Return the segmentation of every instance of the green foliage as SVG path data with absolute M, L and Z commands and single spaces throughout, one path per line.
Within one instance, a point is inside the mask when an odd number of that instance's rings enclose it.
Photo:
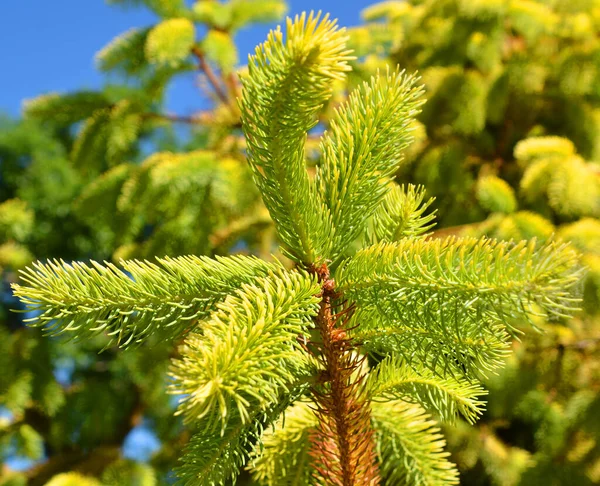
M 338 269 L 336 276 L 339 288 L 354 300 L 365 305 L 381 306 L 385 303 L 400 305 L 406 310 L 416 311 L 427 299 L 440 300 L 444 307 L 471 308 L 479 318 L 486 316 L 504 318 L 516 313 L 532 311 L 532 304 L 539 306 L 551 315 L 560 315 L 572 309 L 569 286 L 576 285 L 581 273 L 576 269 L 577 253 L 567 246 L 553 243 L 538 248 L 534 242 L 522 242 L 516 245 L 482 239 L 456 239 L 452 237 L 444 240 L 416 240 L 406 239 L 394 244 L 385 242 L 363 249 Z M 565 278 L 559 286 L 555 280 L 558 275 Z M 422 294 L 423 302 L 418 301 L 415 294 Z M 554 297 L 548 300 L 548 290 Z
M 0 239 L 4 240 L 11 239 L 22 241 L 26 239 L 33 231 L 35 214 L 33 212 L 24 201 L 17 199 L 7 200 L 0 204 Z
M 511 213 L 515 211 L 517 204 L 516 198 L 514 192 L 508 183 L 498 177 L 492 176 L 486 176 L 479 178 L 477 186 L 477 195 L 480 205 L 491 212 Z
M 258 47 L 254 56 L 250 57 L 248 77 L 243 78 L 244 87 L 241 102 L 243 126 L 248 145 L 248 160 L 253 171 L 255 182 L 273 219 L 278 221 L 278 232 L 286 255 L 298 262 L 317 261 L 327 256 L 326 248 L 332 235 L 331 221 L 323 211 L 315 185 L 311 183 L 305 168 L 305 141 L 307 131 L 316 125 L 318 112 L 331 94 L 333 80 L 342 80 L 347 67 L 348 53 L 345 48 L 343 31 L 336 30 L 335 23 L 326 18 L 321 23 L 318 16 L 304 14 L 293 22 L 289 18 L 287 26 L 289 39 L 285 44 L 280 30 L 272 31 L 265 44 Z
M 481 224 L 467 232 L 475 236 L 486 235 L 505 240 L 517 240 L 535 237 L 543 241 L 548 240 L 555 234 L 566 241 L 571 241 L 575 247 L 584 254 L 582 262 L 589 261 L 594 268 L 594 256 L 600 252 L 597 235 L 599 222 L 597 218 L 600 201 L 600 178 L 598 178 L 595 164 L 583 161 L 576 153 L 574 146 L 567 138 L 554 137 L 533 137 L 522 140 L 515 147 L 515 158 L 523 172 L 520 181 L 520 191 L 525 202 L 531 204 L 545 216 L 529 211 L 520 211 L 504 217 L 494 214 Z M 592 314 L 596 313 L 597 302 L 596 297 L 597 287 L 593 270 L 584 285 L 586 288 L 585 309 Z M 576 218 L 582 218 L 577 221 L 571 221 Z
M 290 397 L 295 398 L 298 393 L 292 393 L 289 397 L 278 400 L 273 406 L 266 409 L 256 408 L 248 419 L 244 420 L 239 417 L 234 409 L 226 426 L 220 432 L 215 429 L 204 430 L 195 434 L 191 439 L 182 458 L 183 465 L 178 468 L 178 473 L 181 479 L 181 483 L 187 486 L 191 486 L 200 483 L 212 485 L 218 485 L 225 484 L 227 480 L 235 480 L 241 468 L 247 461 L 251 453 L 253 443 L 257 441 L 265 427 L 275 421 L 289 403 Z
M 75 203 L 75 212 L 82 220 L 87 222 L 91 225 L 109 224 L 115 216 L 113 209 L 117 199 L 121 193 L 121 189 L 124 183 L 133 170 L 132 166 L 128 164 L 120 164 L 106 172 L 86 186 Z M 107 202 L 113 201 L 112 205 Z
M 228 33 L 217 30 L 210 30 L 202 42 L 201 46 L 208 60 L 216 63 L 224 73 L 232 73 L 238 62 L 237 50 L 233 40 Z
M 575 148 L 573 144 L 570 140 L 564 138 L 553 136 L 545 137 L 533 137 L 521 141 L 515 146 L 514 153 L 516 159 L 521 162 L 527 164 L 540 159 L 555 158 L 564 159 L 575 155 Z
M 71 157 L 75 166 L 80 167 L 83 172 L 99 172 L 106 164 L 113 166 L 123 161 L 131 153 L 132 147 L 137 140 L 141 125 L 141 118 L 136 107 L 124 100 L 114 105 L 111 109 L 95 111 L 93 115 L 86 120 L 73 147 Z
M 324 136 L 320 147 L 324 160 L 317 170 L 316 183 L 332 218 L 334 237 L 326 256 L 334 260 L 358 237 L 366 222 L 383 200 L 391 182 L 391 177 L 398 169 L 403 151 L 411 140 L 409 126 L 423 101 L 421 97 L 421 88 L 415 86 L 416 80 L 397 71 L 381 77 L 377 74 L 369 83 L 365 83 L 351 94 L 347 103 L 336 112 L 331 121 L 331 129 Z
M 521 348 L 509 362 L 506 372 L 490 381 L 490 418 L 486 425 L 486 434 L 480 437 L 465 429 L 460 434 L 470 436 L 471 446 L 464 447 L 465 455 L 473 453 L 472 447 L 482 448 L 481 456 L 487 471 L 497 484 L 541 484 L 545 482 L 560 484 L 571 478 L 574 484 L 594 484 L 594 464 L 597 459 L 593 437 L 595 430 L 588 421 L 590 416 L 597 411 L 597 397 L 593 391 L 575 389 L 588 373 L 597 376 L 592 357 L 596 351 L 596 345 L 592 343 L 590 349 L 576 348 L 582 336 L 575 326 L 553 328 L 548 326 L 544 335 L 538 335 L 531 344 L 531 349 Z M 506 442 L 506 429 L 496 421 L 502 419 L 520 422 L 521 436 L 518 442 Z M 560 352 L 551 345 L 558 336 L 563 348 Z M 535 431 L 534 435 L 522 434 L 532 425 Z
M 235 296 L 228 296 L 202 328 L 202 335 L 193 335 L 186 340 L 184 359 L 176 363 L 173 370 L 174 392 L 185 396 L 179 409 L 185 416 L 184 420 L 188 422 L 202 421 L 209 429 L 221 422 L 224 428 L 227 424 L 231 411 L 235 409 L 242 423 L 248 422 L 251 413 L 258 408 L 265 409 L 274 404 L 282 390 L 298 379 L 297 373 L 301 372 L 306 359 L 301 352 L 300 342 L 312 326 L 311 319 L 317 312 L 319 284 L 307 274 L 289 273 L 257 280 L 255 284 L 243 287 Z
M 100 70 L 104 71 L 121 70 L 128 74 L 134 74 L 139 72 L 147 65 L 144 49 L 148 37 L 149 29 L 136 29 L 134 28 L 116 37 L 100 51 L 96 55 L 97 64 Z
M 107 3 L 112 4 L 120 5 L 128 7 L 144 5 L 152 10 L 161 17 L 176 17 L 185 12 L 185 0 L 107 0 Z
M 407 403 L 401 400 L 396 400 L 384 404 L 373 403 L 373 425 L 376 431 L 378 454 L 383 465 L 382 470 L 386 485 L 401 484 L 458 484 L 458 473 L 451 462 L 447 458 L 449 454 L 443 450 L 445 442 L 434 422 L 419 406 Z
M 287 12 L 287 5 L 281 0 L 233 0 L 227 3 L 213 2 L 196 2 L 193 6 L 193 17 L 199 21 L 208 23 L 222 30 L 230 30 L 234 31 L 243 27 L 251 23 L 262 22 L 271 22 L 279 20 Z
M 25 457 L 33 459 L 40 459 L 43 455 L 43 441 L 39 433 L 34 430 L 30 425 L 24 423 L 18 430 L 16 437 L 16 450 Z
M 398 186 L 393 186 L 379 205 L 373 217 L 372 227 L 367 228 L 367 235 L 369 242 L 373 244 L 383 241 L 393 242 L 408 237 L 416 237 L 424 234 L 434 226 L 435 211 L 429 214 L 424 214 L 434 201 L 433 197 L 424 203 L 425 191 L 423 186 L 408 185 L 406 189 Z
M 587 252 L 595 254 L 600 254 L 600 221 L 592 218 L 583 218 L 578 221 L 561 227 L 559 235 L 567 241 L 571 241 L 575 247 L 579 249 L 582 252 Z
M 525 239 L 537 238 L 541 241 L 545 241 L 553 235 L 556 229 L 552 223 L 545 218 L 536 213 L 528 211 L 519 211 L 508 216 L 500 215 L 493 215 L 484 222 L 479 228 L 474 231 L 477 236 L 483 232 L 491 237 L 503 240 L 512 240 L 517 241 Z
M 0 245 L 0 269 L 4 270 L 8 268 L 15 270 L 21 269 L 32 262 L 34 258 L 30 251 L 24 246 L 18 243 L 9 241 Z
M 224 250 L 244 236 L 250 245 L 253 231 L 268 224 L 258 204 L 258 195 L 256 189 L 245 187 L 250 174 L 248 168 L 239 161 L 207 150 L 194 150 L 181 153 L 157 152 L 138 165 L 122 164 L 107 171 L 84 188 L 75 206 L 76 215 L 89 225 L 107 247 L 113 249 L 113 259 L 118 261 L 120 257 L 148 257 L 167 254 L 205 253 Z M 256 207 L 258 214 L 247 213 Z M 127 233 L 121 230 L 126 225 Z
M 236 478 L 245 464 L 260 482 L 340 483 L 371 475 L 387 484 L 456 484 L 459 475 L 444 450 L 445 440 L 426 410 L 449 422 L 460 414 L 473 423 L 482 412 L 484 390 L 476 380 L 501 365 L 518 321 L 565 317 L 578 306 L 577 287 L 581 274 L 577 254 L 567 243 L 506 243 L 480 238 L 422 238 L 433 222 L 421 187 L 394 188 L 392 180 L 414 129 L 422 92 L 414 78 L 392 70 L 363 82 L 333 114 L 330 129 L 321 140 L 322 157 L 312 179 L 305 160 L 306 139 L 335 86 L 349 69 L 345 35 L 327 18 L 304 14 L 288 22 L 286 36 L 279 29 L 270 33 L 265 43 L 257 48 L 244 78 L 240 109 L 250 169 L 280 238 L 281 252 L 294 260 L 295 268 L 249 256 L 215 257 L 188 256 L 122 261 L 121 268 L 109 263 L 38 262 L 21 273 L 21 283 L 13 284 L 14 293 L 28 310 L 36 313 L 31 322 L 49 332 L 122 345 L 139 344 L 141 353 L 154 339 L 164 343 L 186 332 L 185 341 L 174 354 L 169 390 L 181 396 L 178 411 L 192 432 L 178 471 L 182 484 L 223 484 Z M 243 198 L 229 184 L 237 162 L 219 167 L 227 157 L 205 149 L 179 154 L 159 152 L 135 168 L 121 164 L 87 186 L 77 204 L 80 217 L 87 219 L 94 202 L 103 198 L 133 216 L 146 217 L 148 212 L 171 214 L 197 192 L 189 208 L 215 197 L 224 211 L 243 216 Z M 112 410 L 112 396 L 104 394 L 96 409 L 91 402 L 105 383 L 99 377 L 83 382 L 88 391 L 71 401 L 70 411 L 92 415 L 80 428 L 87 441 L 107 440 L 137 400 L 124 394 L 119 410 Z M 140 392 L 155 397 L 144 383 L 143 363 L 125 365 Z M 199 213 L 183 211 L 166 224 L 183 222 L 196 230 L 188 216 Z M 118 380 L 111 387 L 125 393 Z
M 441 379 L 426 368 L 421 367 L 416 370 L 396 357 L 383 359 L 371 375 L 368 386 L 370 394 L 375 401 L 401 400 L 411 403 L 417 403 L 427 410 L 439 416 L 446 421 L 453 421 L 459 413 L 470 423 L 474 423 L 482 413 L 484 404 L 480 397 L 487 394 L 480 384 L 471 382 L 463 378 L 448 377 Z
M 26 486 L 27 479 L 25 475 L 20 473 L 10 472 L 0 477 L 0 485 L 5 486 Z
M 31 308 L 42 311 L 34 320 L 44 326 L 53 334 L 68 332 L 84 336 L 104 331 L 122 346 L 139 341 L 149 333 L 160 330 L 170 337 L 177 335 L 188 323 L 205 317 L 219 301 L 236 288 L 278 268 L 251 257 L 239 257 L 221 258 L 214 261 L 206 257 L 189 257 L 158 259 L 156 264 L 136 261 L 125 262 L 122 270 L 110 263 L 102 265 L 92 261 L 90 265 L 79 263 L 68 264 L 63 262 L 38 263 L 21 274 L 28 287 L 15 286 L 15 295 L 22 296 Z
M 87 477 L 77 473 L 73 472 L 74 473 L 65 473 L 54 476 L 51 481 L 47 482 L 47 486 L 99 486 L 102 484 L 94 478 Z
M 286 411 L 285 417 L 280 418 L 274 426 L 263 433 L 261 446 L 254 451 L 255 460 L 252 464 L 253 474 L 257 482 L 271 486 L 286 484 L 296 485 L 305 484 L 311 485 L 315 483 L 310 465 L 311 461 L 310 453 L 310 435 L 315 431 L 317 424 L 317 418 L 307 402 L 297 402 Z
M 153 469 L 148 465 L 127 460 L 119 460 L 109 466 L 102 474 L 102 484 L 108 486 L 155 486 L 157 483 Z
M 24 105 L 24 116 L 43 121 L 51 122 L 63 125 L 67 125 L 81 121 L 90 116 L 97 110 L 107 108 L 111 103 L 104 94 L 90 91 L 81 91 L 66 95 L 50 94 L 29 100 Z
M 519 142 L 515 148 L 515 156 L 517 160 L 524 168 L 523 176 L 521 180 L 521 189 L 526 199 L 532 202 L 546 202 L 551 210 L 561 217 L 568 218 L 590 216 L 597 217 L 600 213 L 600 181 L 594 164 L 587 163 L 574 153 L 574 149 L 569 140 L 553 137 L 529 138 Z
M 548 200 L 549 204 L 555 212 L 568 218 L 585 216 L 600 217 L 600 183 L 597 176 L 592 175 L 587 165 L 584 161 L 578 158 L 574 158 L 560 166 L 549 182 L 547 189 Z M 582 181 L 589 181 L 583 185 Z
M 195 39 L 195 31 L 194 24 L 189 20 L 185 18 L 167 19 L 150 30 L 147 36 L 145 44 L 145 51 L 148 61 L 155 64 L 166 64 L 174 66 L 179 64 L 188 57 L 191 48 Z
M 567 286 L 575 284 L 578 278 L 576 253 L 567 248 L 552 244 L 540 248 L 524 242 L 516 246 L 486 240 L 449 238 L 445 240 L 404 240 L 395 245 L 384 243 L 362 250 L 338 269 L 336 280 L 342 289 L 364 309 L 355 318 L 364 324 L 353 331 L 353 337 L 374 353 L 399 353 L 408 363 L 419 362 L 441 377 L 464 375 L 468 377 L 483 375 L 502 366 L 508 345 L 508 336 L 504 330 L 514 319 L 538 312 L 538 305 L 551 313 L 561 314 L 574 303 L 560 287 L 555 288 L 557 301 L 553 303 L 541 294 L 537 298 L 530 285 L 532 279 L 546 291 L 553 280 L 552 274 L 572 273 Z
M 392 1 L 381 2 L 363 11 L 366 24 L 351 31 L 352 44 L 360 55 L 353 85 L 390 61 L 421 74 L 428 100 L 419 118 L 426 126 L 427 140 L 415 154 L 413 164 L 402 172 L 403 178 L 414 183 L 423 183 L 438 200 L 441 226 L 478 222 L 483 217 L 482 210 L 508 212 L 516 206 L 505 189 L 491 190 L 500 199 L 491 203 L 487 189 L 480 186 L 491 182 L 478 177 L 493 174 L 515 187 L 517 165 L 526 159 L 545 160 L 544 153 L 562 154 L 567 164 L 558 164 L 547 171 L 555 179 L 550 197 L 552 210 L 566 219 L 595 214 L 593 206 L 599 199 L 592 167 L 574 158 L 577 151 L 584 159 L 596 160 L 598 152 L 598 110 L 600 106 L 596 81 L 600 75 L 597 13 L 592 2 L 573 3 L 566 0 L 547 2 L 540 0 L 449 1 L 415 0 L 410 2 Z M 522 192 L 529 205 L 522 209 L 541 210 L 531 198 L 534 194 L 528 189 Z M 526 186 L 534 174 L 526 174 L 522 180 Z M 523 142 L 534 135 L 537 141 Z

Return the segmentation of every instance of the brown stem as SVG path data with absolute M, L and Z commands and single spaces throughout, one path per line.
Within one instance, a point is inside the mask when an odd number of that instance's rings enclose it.
M 174 115 L 159 113 L 149 113 L 151 112 L 142 114 L 143 119 L 159 119 L 173 122 L 177 123 L 196 124 L 200 125 L 207 124 L 208 121 L 205 116 L 200 116 L 194 115 L 190 116 Z
M 318 475 L 330 484 L 342 486 L 358 486 L 379 484 L 379 474 L 375 458 L 374 434 L 372 429 L 370 407 L 364 392 L 364 357 L 354 352 L 352 344 L 346 333 L 345 325 L 352 310 L 351 306 L 339 314 L 334 313 L 336 294 L 334 281 L 329 278 L 329 269 L 324 265 L 314 270 L 322 284 L 322 300 L 316 322 L 320 335 L 320 358 L 323 363 L 324 373 L 321 379 L 321 385 L 314 390 L 319 418 L 319 427 L 311 437 L 312 445 L 311 454 L 316 461 L 315 468 Z
M 232 72 L 227 75 L 225 79 L 225 82 L 228 88 L 231 97 L 234 99 L 238 97 L 238 85 L 237 76 Z
M 102 472 L 108 465 L 120 458 L 120 444 L 99 445 L 89 452 L 77 451 L 69 451 L 59 455 L 54 456 L 46 462 L 39 465 L 27 472 L 28 482 L 28 486 L 41 486 L 47 484 L 52 477 L 60 473 L 70 471 L 76 471 L 82 474 L 93 476 L 100 476 Z
M 197 57 L 199 69 L 204 73 L 219 99 L 224 103 L 227 104 L 229 103 L 229 99 L 226 92 L 225 92 L 213 70 L 207 62 L 203 52 L 200 48 L 194 46 L 192 49 L 192 53 Z

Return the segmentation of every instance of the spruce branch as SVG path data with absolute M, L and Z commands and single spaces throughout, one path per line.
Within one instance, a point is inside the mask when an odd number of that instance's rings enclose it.
M 458 414 L 462 415 L 469 423 L 474 423 L 483 412 L 484 402 L 479 399 L 487 393 L 480 384 L 469 381 L 465 378 L 448 376 L 442 379 L 424 366 L 419 366 L 415 363 L 409 365 L 403 360 L 395 356 L 391 356 L 386 358 L 371 372 L 367 386 L 370 396 L 373 400 L 384 403 L 396 399 L 419 404 L 426 410 L 438 416 L 444 421 L 453 422 Z
M 366 222 L 386 195 L 392 182 L 391 177 L 398 169 L 402 159 L 402 152 L 412 140 L 410 125 L 418 113 L 422 102 L 422 87 L 416 85 L 417 79 L 413 76 L 408 76 L 399 70 L 389 71 L 384 75 L 377 74 L 369 83 L 365 83 L 351 93 L 349 100 L 337 110 L 331 122 L 330 130 L 325 133 L 321 143 L 322 163 L 317 169 L 316 184 L 332 217 L 335 235 L 328 257 L 334 261 L 366 228 Z
M 174 363 L 172 370 L 174 382 L 171 388 L 172 392 L 183 395 L 178 412 L 184 414 L 184 422 L 195 422 L 203 420 L 208 430 L 220 424 L 225 427 L 234 409 L 243 423 L 249 421 L 252 411 L 257 408 L 264 409 L 275 402 L 284 389 L 306 371 L 308 357 L 297 339 L 305 336 L 312 324 L 311 319 L 317 312 L 319 287 L 315 279 L 305 273 L 291 272 L 258 279 L 252 284 L 245 285 L 218 305 L 210 319 L 201 326 L 202 334 L 194 333 L 189 336 L 181 353 L 183 357 Z
M 120 71 L 126 74 L 130 75 L 138 73 L 148 66 L 148 62 L 145 55 L 144 48 L 150 28 L 132 28 L 116 37 L 112 40 L 96 54 L 96 64 L 101 71 Z
M 433 197 L 425 202 L 425 187 L 409 184 L 405 187 L 394 185 L 389 191 L 377 209 L 367 230 L 366 239 L 371 245 L 382 241 L 393 242 L 404 238 L 421 236 L 435 226 L 435 211 L 429 214 L 424 214 L 434 201 Z
M 55 123 L 65 125 L 69 125 L 84 120 L 92 115 L 98 110 L 103 110 L 112 106 L 112 103 L 105 94 L 96 92 L 86 91 L 82 91 L 63 95 L 56 93 L 51 93 L 27 100 L 23 104 L 24 117 L 45 121 L 51 120 Z
M 384 484 L 391 486 L 402 484 L 414 484 L 441 485 L 458 484 L 458 473 L 454 465 L 446 458 L 450 455 L 443 450 L 446 443 L 434 421 L 417 405 L 407 403 L 400 400 L 383 403 L 373 403 L 373 426 L 375 430 L 378 443 L 378 451 Z
M 443 305 L 442 297 L 436 305 L 417 301 L 409 301 L 402 305 L 397 303 L 387 308 L 371 306 L 358 310 L 351 335 L 364 351 L 372 354 L 385 356 L 389 354 L 401 356 L 409 365 L 417 370 L 424 367 L 432 371 L 436 376 L 471 379 L 478 376 L 485 376 L 503 366 L 510 347 L 510 340 L 504 324 L 495 319 L 484 316 L 482 312 L 457 305 L 450 308 Z
M 24 302 L 28 310 L 39 314 L 27 322 L 43 327 L 52 335 L 67 333 L 79 338 L 88 337 L 94 334 L 105 333 L 121 346 L 125 346 L 142 341 L 145 337 L 155 332 L 161 332 L 168 337 L 176 336 L 186 327 L 207 316 L 216 304 L 237 288 L 258 278 L 280 269 L 279 265 L 267 263 L 253 257 L 221 257 L 214 260 L 204 257 L 184 257 L 157 259 L 157 263 L 138 261 L 124 261 L 121 269 L 110 263 L 101 264 L 92 261 L 89 265 L 77 262 L 70 264 L 60 261 L 38 262 L 20 273 L 25 285 L 13 284 L 13 293 Z
M 312 459 L 310 455 L 310 438 L 314 433 L 318 424 L 318 420 L 311 403 L 304 401 L 299 401 L 286 410 L 285 414 L 271 428 L 264 432 L 261 438 L 261 443 L 254 448 L 252 468 L 253 476 L 259 483 L 271 486 L 278 486 L 284 484 L 292 486 L 314 486 L 318 484 L 313 474 Z
M 181 123 L 193 125 L 206 125 L 210 123 L 210 114 L 206 113 L 201 113 L 188 116 L 175 114 L 161 113 L 148 112 L 142 114 L 142 119 L 157 120 L 162 120 L 175 123 Z
M 536 307 L 551 316 L 563 316 L 575 310 L 579 299 L 573 295 L 582 272 L 578 262 L 577 253 L 567 244 L 551 242 L 540 246 L 535 241 L 515 243 L 484 239 L 451 237 L 443 240 L 406 239 L 395 243 L 382 243 L 363 249 L 339 267 L 335 277 L 340 289 L 349 298 L 361 305 L 376 305 L 384 302 L 400 304 L 404 306 L 427 305 L 430 299 L 442 307 L 466 306 L 484 311 L 484 315 L 501 318 L 508 323 L 508 318 L 526 316 L 528 312 L 537 313 Z
M 288 18 L 286 40 L 279 29 L 270 33 L 266 42 L 260 46 L 249 60 L 249 74 L 242 79 L 243 87 L 241 101 L 242 123 L 247 142 L 248 160 L 254 172 L 254 179 L 277 227 L 285 254 L 297 262 L 312 263 L 325 258 L 324 250 L 331 233 L 331 224 L 326 213 L 322 209 L 316 192 L 305 168 L 304 149 L 307 132 L 316 125 L 318 112 L 331 94 L 333 81 L 343 79 L 349 57 L 345 45 L 346 37 L 343 30 L 337 30 L 335 23 L 326 17 L 321 20 L 319 16 L 302 14 L 293 21 Z
M 263 435 L 269 426 L 281 418 L 282 414 L 291 403 L 306 391 L 306 384 L 299 384 L 280 396 L 276 401 L 266 408 L 254 408 L 248 420 L 242 420 L 236 410 L 232 410 L 232 415 L 223 430 L 213 429 L 198 430 L 192 437 L 185 449 L 181 459 L 182 465 L 177 468 L 177 473 L 183 486 L 209 485 L 213 486 L 226 484 L 227 480 L 235 480 L 241 468 L 256 451 L 262 447 Z

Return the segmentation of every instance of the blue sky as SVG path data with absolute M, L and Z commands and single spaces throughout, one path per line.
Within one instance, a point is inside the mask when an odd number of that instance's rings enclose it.
M 156 18 L 144 8 L 126 9 L 108 6 L 103 0 L 0 0 L 0 111 L 15 116 L 19 114 L 22 100 L 52 91 L 62 92 L 84 88 L 95 88 L 101 86 L 104 78 L 94 68 L 94 54 L 116 35 L 134 26 L 146 26 L 156 22 Z M 339 19 L 341 25 L 351 26 L 360 22 L 360 10 L 377 0 L 288 0 L 290 15 L 306 10 L 324 10 Z M 192 78 L 178 80 L 169 91 L 167 101 L 168 111 L 181 114 L 189 114 L 198 108 L 201 102 Z M 262 40 L 271 26 L 258 26 L 241 32 L 237 39 L 242 60 Z

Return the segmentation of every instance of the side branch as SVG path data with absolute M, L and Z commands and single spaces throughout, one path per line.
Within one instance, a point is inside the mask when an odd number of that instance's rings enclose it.
M 215 92 L 218 97 L 223 103 L 228 104 L 230 100 L 227 94 L 221 85 L 217 77 L 214 72 L 210 66 L 207 62 L 204 54 L 201 49 L 197 47 L 193 47 L 192 52 L 198 61 L 198 66 L 201 71 L 205 74 L 209 82 L 213 88 Z
M 196 125 L 206 125 L 210 124 L 211 120 L 210 114 L 206 113 L 201 113 L 197 115 L 193 115 L 189 116 L 169 114 L 148 112 L 142 114 L 142 119 L 150 119 L 163 120 L 175 123 L 182 123 Z

